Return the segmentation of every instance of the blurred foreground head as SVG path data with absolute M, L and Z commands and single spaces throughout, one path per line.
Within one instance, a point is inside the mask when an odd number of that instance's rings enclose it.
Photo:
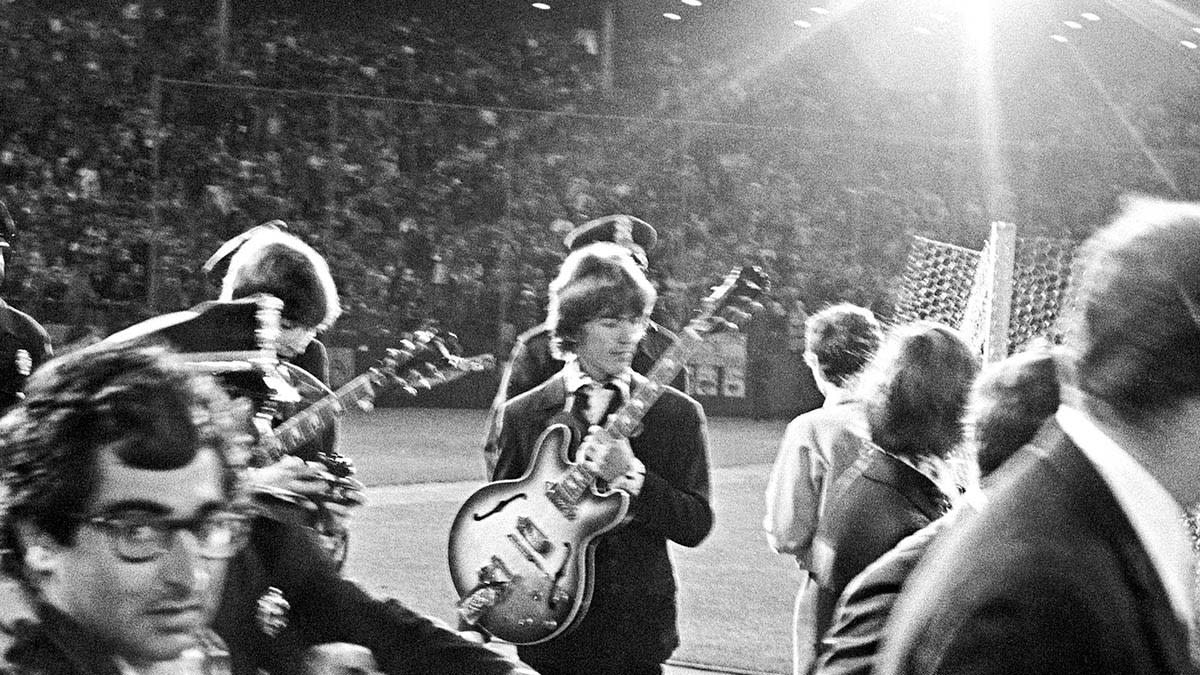
M 0 420 L 0 478 L 3 487 L 0 517 L 4 572 L 20 581 L 42 614 L 62 613 L 110 652 L 132 662 L 171 660 L 196 642 L 196 632 L 208 623 L 219 599 L 227 559 L 239 548 L 245 525 L 236 512 L 240 497 L 238 474 L 247 455 L 246 416 L 209 377 L 197 375 L 161 347 L 101 344 L 47 362 L 29 378 L 25 399 Z
M 1143 425 L 1184 400 L 1200 395 L 1200 204 L 1137 198 L 1129 199 L 1116 219 L 1089 239 L 1082 248 L 1075 280 L 1076 302 L 1065 344 L 1074 355 L 1072 382 L 1086 396 L 1108 405 L 1126 424 Z

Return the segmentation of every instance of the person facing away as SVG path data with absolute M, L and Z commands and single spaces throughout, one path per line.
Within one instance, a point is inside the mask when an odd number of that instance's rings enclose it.
M 897 603 L 875 671 L 885 673 L 1062 673 L 1123 674 L 1200 672 L 1195 659 L 1195 558 L 1184 512 L 1200 500 L 1200 459 L 1196 442 L 1200 424 L 1200 204 L 1131 197 L 1111 223 L 1091 236 L 1081 249 L 1073 285 L 1078 290 L 1066 322 L 1061 403 L 1052 420 L 1001 469 L 986 509 L 965 519 L 933 545 Z
M 643 431 L 631 439 L 616 438 L 602 428 L 606 415 L 648 383 L 631 365 L 655 301 L 655 290 L 623 247 L 602 241 L 570 253 L 550 287 L 549 318 L 556 350 L 566 362 L 562 370 L 537 387 L 507 402 L 501 410 L 496 480 L 521 478 L 537 458 L 536 440 L 551 423 L 564 421 L 573 431 L 572 458 L 588 467 L 608 488 L 626 491 L 631 497 L 629 515 L 620 526 L 596 540 L 593 570 L 594 591 L 588 611 L 574 628 L 543 643 L 518 647 L 518 655 L 544 675 L 620 674 L 637 675 L 662 672 L 662 664 L 679 644 L 674 571 L 667 550 L 667 540 L 694 548 L 708 535 L 713 523 L 706 418 L 698 402 L 668 385 L 642 418 Z
M 868 437 L 865 403 L 853 393 L 857 377 L 878 347 L 882 334 L 880 325 L 869 309 L 841 302 L 808 317 L 805 323 L 804 359 L 825 399 L 821 407 L 798 416 L 788 424 L 768 480 L 765 496 L 766 507 L 763 526 L 769 544 L 775 552 L 794 556 L 801 574 L 793 615 L 793 672 L 799 675 L 811 667 L 818 637 L 815 632 L 817 588 L 808 571 L 811 567 L 811 545 L 832 484 L 864 451 Z
M 1060 399 L 1054 353 L 1047 345 L 1038 345 L 984 368 L 969 397 L 965 424 L 983 484 L 1011 456 L 1034 437 L 1040 427 L 1056 411 Z M 821 659 L 814 670 L 819 675 L 869 675 L 880 646 L 886 635 L 886 625 L 903 586 L 932 541 L 953 524 L 964 511 L 977 508 L 987 500 L 982 493 L 959 501 L 951 512 L 904 539 L 853 579 L 840 596 L 830 630 L 824 635 Z
M 978 358 L 957 331 L 937 323 L 917 322 L 893 328 L 864 372 L 862 381 L 871 438 L 870 449 L 838 478 L 813 546 L 813 571 L 819 585 L 817 628 L 820 636 L 827 630 L 838 597 L 853 577 L 909 535 L 945 514 L 970 478 L 951 458 L 960 453 L 963 440 L 962 418 L 970 388 L 979 368 Z
M 392 600 L 377 600 L 339 574 L 308 530 L 251 508 L 241 480 L 251 437 L 248 405 L 231 403 L 221 387 L 160 346 L 102 343 L 50 362 L 31 379 L 28 397 L 0 422 L 0 468 L 6 496 L 0 516 L 4 572 L 19 581 L 33 607 L 32 617 L 18 621 L 7 638 L 0 672 L 44 675 L 217 674 L 297 673 L 322 656 L 324 665 L 356 663 L 393 674 L 438 673 L 529 674 L 528 668 L 467 640 Z
M 552 328 L 547 320 L 519 335 L 503 368 L 497 392 L 489 412 L 489 434 L 484 451 L 486 473 L 490 478 L 494 473 L 497 451 L 495 445 L 500 410 L 504 402 L 535 387 L 548 379 L 563 367 L 563 361 L 555 356 L 552 346 Z M 644 273 L 648 267 L 647 253 L 655 247 L 658 237 L 657 231 L 645 221 L 629 215 L 615 214 L 593 219 L 572 230 L 563 240 L 569 253 L 597 242 L 612 242 L 626 249 Z M 648 320 L 644 336 L 638 344 L 633 363 L 634 372 L 646 374 L 663 354 L 678 341 L 677 336 L 665 327 Z M 687 392 L 687 375 L 684 369 L 671 384 L 682 392 Z
M 48 331 L 28 314 L 12 307 L 0 297 L 0 414 L 22 399 L 26 380 L 33 371 L 54 355 Z M 9 240 L 16 232 L 15 224 L 4 202 L 0 200 L 0 224 L 4 225 L 0 236 L 0 285 L 4 282 L 8 262 L 13 250 Z

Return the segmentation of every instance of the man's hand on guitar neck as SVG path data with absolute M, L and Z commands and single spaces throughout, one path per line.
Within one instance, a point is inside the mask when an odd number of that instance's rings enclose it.
M 645 466 L 634 455 L 628 439 L 621 437 L 615 437 L 599 425 L 593 425 L 584 439 L 579 450 L 579 455 L 583 457 L 583 466 L 608 483 L 609 488 L 624 490 L 634 497 L 639 494 L 645 478 Z

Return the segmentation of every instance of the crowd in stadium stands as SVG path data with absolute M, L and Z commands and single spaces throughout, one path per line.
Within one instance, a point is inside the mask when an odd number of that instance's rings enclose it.
M 454 329 L 477 348 L 504 353 L 516 333 L 540 320 L 547 282 L 563 256 L 561 237 L 573 225 L 606 213 L 633 213 L 657 226 L 663 238 L 651 261 L 665 325 L 678 328 L 702 294 L 732 266 L 748 261 L 767 267 L 787 308 L 847 299 L 887 314 L 910 233 L 980 248 L 990 214 L 982 155 L 956 125 L 955 103 L 946 92 L 884 90 L 859 67 L 792 54 L 770 65 L 698 55 L 680 43 L 645 44 L 623 50 L 616 92 L 605 91 L 595 27 L 552 30 L 540 25 L 522 30 L 453 29 L 413 15 L 362 26 L 337 26 L 265 16 L 235 22 L 223 68 L 211 15 L 144 2 L 56 3 L 0 1 L 0 77 L 5 115 L 0 120 L 0 183 L 21 229 L 6 296 L 47 322 L 104 332 L 211 297 L 214 285 L 198 268 L 223 240 L 259 222 L 279 217 L 329 257 L 348 310 L 333 341 L 349 344 L 435 322 Z M 1078 238 L 1095 226 L 1112 203 L 1111 184 L 1159 186 L 1160 180 L 1140 154 L 1087 150 L 1085 105 L 1043 127 L 1048 135 L 1010 146 L 1012 189 L 1000 196 L 1028 234 Z M 1180 93 L 1131 117 L 1151 145 L 1198 139 L 1197 125 L 1181 115 L 1188 97 Z M 1046 95 L 1065 96 L 1058 71 L 1047 69 Z

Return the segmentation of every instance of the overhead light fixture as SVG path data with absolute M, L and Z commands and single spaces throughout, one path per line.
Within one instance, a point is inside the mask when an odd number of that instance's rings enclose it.
M 685 4 L 691 6 L 695 6 L 697 7 L 703 4 L 701 0 L 680 0 Z
M 1196 49 L 1198 45 L 1190 41 L 1184 40 L 1179 43 L 1184 47 L 1188 49 Z
M 674 13 L 668 12 L 661 15 L 665 18 L 673 21 L 677 21 L 681 20 L 681 16 Z
M 1074 21 L 1067 20 L 1069 21 L 1063 21 L 1064 25 L 1072 29 L 1076 29 L 1077 30 L 1082 29 L 1083 25 L 1078 22 Z
M 1080 15 L 1086 20 L 1095 22 L 1101 20 L 1100 16 L 1093 13 L 1088 12 Z
M 812 24 L 810 22 L 800 19 L 798 19 L 794 21 L 793 20 L 793 24 L 800 28 L 804 29 L 811 28 Z
M 811 11 L 817 14 L 824 15 L 830 14 L 827 8 L 820 6 L 810 7 Z
M 1200 34 L 1200 26 L 1194 26 L 1193 28 L 1192 26 L 1192 31 L 1197 33 Z
M 541 10 L 548 10 L 552 8 L 549 4 L 542 2 L 535 2 L 530 5 L 534 8 Z
M 1055 41 L 1062 43 L 1068 43 L 1068 38 L 1062 35 L 1055 34 L 1050 36 L 1050 38 Z

